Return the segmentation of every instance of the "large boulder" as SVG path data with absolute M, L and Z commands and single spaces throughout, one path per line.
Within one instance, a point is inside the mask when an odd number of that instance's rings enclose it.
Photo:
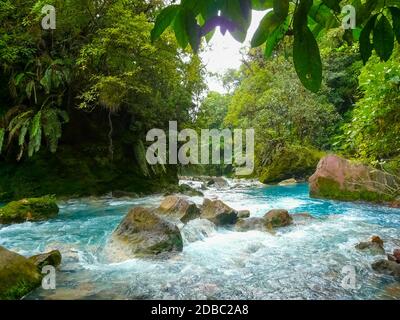
M 316 172 L 309 178 L 310 186 L 310 196 L 315 197 L 343 200 L 355 201 L 359 200 L 377 202 L 390 202 L 395 200 L 396 194 L 392 190 L 399 190 L 400 186 L 400 178 L 390 174 L 362 164 L 350 161 L 334 155 L 330 155 L 323 158 L 318 164 Z
M 222 177 L 212 177 L 207 183 L 208 186 L 213 186 L 219 188 L 225 188 L 229 186 L 229 183 Z
M 287 210 L 281 209 L 273 209 L 266 213 L 264 216 L 265 223 L 268 228 L 272 228 L 288 226 L 288 225 L 292 224 L 293 219 L 292 218 L 289 214 Z
M 177 226 L 165 220 L 147 208 L 140 207 L 136 207 L 129 212 L 113 233 L 110 240 L 105 249 L 107 258 L 114 262 L 124 261 L 136 257 L 151 256 L 158 255 L 165 252 L 179 252 L 183 250 L 183 242 L 181 234 Z
M 356 245 L 355 248 L 362 251 L 366 251 L 374 255 L 384 255 L 385 253 L 384 244 L 383 240 L 379 237 L 377 236 L 373 236 L 370 240 L 370 241 L 365 242 L 361 242 Z
M 37 287 L 41 284 L 41 276 L 36 265 L 28 259 L 16 253 L 10 251 L 0 246 L 0 300 L 12 300 L 19 299 Z
M 59 209 L 54 198 L 52 197 L 43 197 L 41 198 L 37 198 L 23 199 L 18 201 L 14 201 L 9 203 L 4 207 L 0 208 L 0 224 L 21 223 L 28 221 L 39 221 L 48 219 L 57 216 Z
M 184 198 L 177 196 L 167 196 L 162 202 L 160 206 L 157 211 L 158 213 L 179 219 L 181 222 L 186 223 L 191 220 L 198 218 L 200 215 L 200 209 L 196 205 L 196 204 Z
M 61 263 L 62 259 L 61 253 L 57 250 L 54 250 L 47 253 L 46 253 L 35 255 L 29 258 L 29 259 L 32 263 L 36 265 L 39 270 L 40 271 L 43 267 L 48 266 L 58 267 Z
M 220 200 L 213 200 L 205 199 L 201 208 L 201 219 L 207 219 L 214 223 L 214 224 L 218 226 L 227 225 L 231 225 L 235 224 L 238 219 L 238 212 L 230 207 Z

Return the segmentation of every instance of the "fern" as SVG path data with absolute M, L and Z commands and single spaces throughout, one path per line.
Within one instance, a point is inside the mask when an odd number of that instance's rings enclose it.
M 0 129 L 0 153 L 6 131 L 8 132 L 8 142 L 10 143 L 13 139 L 17 139 L 20 150 L 17 157 L 18 162 L 22 157 L 27 145 L 28 145 L 28 156 L 31 157 L 36 152 L 40 151 L 43 136 L 45 137 L 48 143 L 50 151 L 53 153 L 57 150 L 59 140 L 62 135 L 62 124 L 69 121 L 68 113 L 63 110 L 52 108 L 46 108 L 36 113 L 32 110 L 26 111 L 15 116 L 9 123 L 7 129 Z
M 0 154 L 1 154 L 4 141 L 5 134 L 5 130 L 4 128 L 0 128 Z
M 34 117 L 31 123 L 29 137 L 28 156 L 30 157 L 32 156 L 34 152 L 38 152 L 39 151 L 41 146 L 42 132 L 41 121 L 42 111 L 39 111 Z

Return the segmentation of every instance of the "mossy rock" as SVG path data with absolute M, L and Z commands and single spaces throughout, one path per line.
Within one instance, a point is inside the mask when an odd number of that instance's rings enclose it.
M 299 146 L 290 146 L 277 153 L 272 160 L 272 163 L 265 167 L 260 171 L 259 180 L 263 183 L 278 183 L 285 180 L 294 178 L 299 180 L 307 178 L 312 175 L 319 161 L 325 154 L 322 152 L 309 147 Z
M 0 224 L 21 223 L 28 221 L 39 221 L 46 220 L 53 217 L 57 216 L 59 209 L 56 203 L 55 198 L 51 197 L 43 197 L 41 198 L 37 198 L 23 199 L 18 201 L 14 201 L 9 203 L 4 207 L 0 208 Z
M 0 300 L 15 300 L 21 298 L 40 285 L 41 281 L 41 274 L 39 273 L 36 265 L 24 257 L 16 253 L 10 251 L 0 246 Z

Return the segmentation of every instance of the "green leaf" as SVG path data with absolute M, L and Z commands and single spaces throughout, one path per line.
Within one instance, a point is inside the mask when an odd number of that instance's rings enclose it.
M 280 19 L 279 19 L 273 11 L 271 11 L 266 14 L 262 20 L 251 41 L 251 47 L 257 47 L 261 45 L 266 42 L 270 34 L 274 32 L 279 26 L 281 23 Z
M 282 21 L 288 16 L 289 10 L 289 0 L 273 0 L 273 7 L 275 15 Z
M 180 5 L 171 5 L 162 10 L 157 17 L 154 28 L 152 29 L 151 34 L 151 41 L 153 42 L 159 38 L 164 32 L 173 22 L 179 10 Z
M 311 8 L 309 12 L 309 16 L 316 22 L 322 26 L 327 28 L 329 29 L 330 28 L 339 26 L 339 24 L 329 8 L 325 5 L 321 4 L 321 2 L 317 1 Z
M 251 1 L 252 5 L 252 9 L 255 10 L 262 11 L 273 8 L 273 0 L 253 0 Z
M 186 14 L 187 10 L 183 8 L 181 8 L 175 18 L 174 23 L 174 28 L 175 34 L 177 41 L 181 48 L 185 49 L 187 46 L 189 42 L 189 38 L 186 29 L 187 19 Z
M 371 42 L 371 33 L 374 28 L 377 17 L 377 15 L 374 15 L 369 19 L 367 23 L 362 30 L 360 34 L 360 40 L 359 38 L 360 46 L 360 51 L 362 59 L 365 65 L 367 63 L 371 55 L 372 55 L 373 45 Z
M 294 16 L 294 20 L 293 24 L 294 28 L 294 32 L 301 31 L 301 29 L 303 29 L 307 28 L 308 19 L 307 17 L 310 10 L 313 4 L 313 0 L 300 0 L 300 2 L 297 8 Z
M 323 3 L 329 8 L 333 10 L 338 13 L 342 12 L 341 11 L 340 5 L 341 0 L 322 0 Z
M 224 0 L 223 5 L 221 12 L 221 15 L 226 18 L 233 22 L 235 28 L 233 29 L 230 28 L 229 30 L 231 34 L 236 40 L 240 42 L 244 42 L 246 38 L 247 32 L 251 22 L 251 4 L 250 0 Z
M 386 16 L 382 15 L 378 21 L 374 29 L 373 36 L 373 42 L 375 50 L 378 55 L 382 60 L 387 61 L 391 57 L 394 47 L 394 34 L 390 23 Z
M 393 26 L 393 30 L 396 36 L 398 42 L 400 43 L 400 9 L 395 7 L 391 7 L 389 8 L 392 16 Z
M 197 22 L 195 15 L 190 11 L 186 9 L 185 18 L 185 25 L 188 37 L 189 42 L 194 52 L 197 53 L 199 49 L 201 40 L 201 29 Z
M 322 81 L 322 64 L 318 45 L 311 31 L 308 27 L 296 31 L 294 36 L 293 55 L 294 63 L 296 71 L 301 81 L 306 88 L 312 92 L 316 92 L 320 89 Z
M 273 51 L 278 43 L 282 40 L 289 28 L 289 19 L 287 18 L 278 28 L 269 35 L 267 41 L 266 39 L 265 57 L 269 59 L 272 55 Z

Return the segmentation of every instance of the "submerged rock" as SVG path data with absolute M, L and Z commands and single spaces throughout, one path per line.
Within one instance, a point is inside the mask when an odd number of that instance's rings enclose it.
M 238 219 L 238 212 L 227 205 L 220 200 L 213 200 L 205 199 L 201 208 L 201 218 L 209 220 L 218 226 L 227 225 L 231 225 L 235 224 Z
M 243 219 L 251 217 L 250 216 L 250 211 L 248 210 L 240 210 L 239 212 L 238 210 L 238 215 L 237 215 L 239 219 Z
M 273 209 L 266 213 L 264 217 L 265 222 L 268 227 L 272 227 L 274 228 L 287 226 L 291 224 L 293 220 L 291 216 L 289 214 L 287 210 L 281 209 Z
M 283 186 L 293 185 L 298 183 L 296 179 L 292 178 L 291 179 L 287 179 L 280 182 L 278 185 Z
M 215 224 L 210 221 L 206 219 L 196 219 L 189 222 L 181 229 L 181 233 L 184 241 L 185 242 L 189 243 L 203 240 L 208 237 L 212 235 L 216 230 L 216 228 Z
M 191 220 L 198 218 L 200 215 L 200 209 L 196 205 L 196 204 L 184 198 L 177 196 L 167 196 L 162 202 L 160 206 L 157 211 L 160 214 L 174 217 L 178 219 L 183 223 L 186 223 Z
M 253 217 L 251 218 L 243 219 L 239 219 L 235 225 L 235 230 L 241 232 L 245 232 L 253 230 L 264 231 L 268 230 L 267 229 L 264 218 Z
M 371 265 L 371 266 L 373 270 L 379 273 L 385 274 L 397 277 L 400 277 L 400 264 L 397 263 L 392 261 L 382 259 L 375 262 Z
M 129 212 L 113 233 L 110 240 L 105 249 L 107 255 L 110 260 L 117 262 L 127 260 L 139 256 L 152 256 L 167 252 L 180 252 L 183 248 L 183 242 L 181 234 L 178 227 L 155 214 L 148 209 L 141 207 L 136 207 Z
M 305 212 L 303 213 L 299 213 L 291 214 L 292 219 L 295 224 L 304 224 L 310 221 L 311 220 L 315 220 L 315 218 L 309 213 Z
M 384 244 L 382 239 L 381 238 L 377 236 L 373 236 L 370 241 L 366 242 L 361 242 L 356 245 L 355 248 L 359 250 L 365 251 L 365 250 L 370 252 L 371 254 L 376 255 L 384 255 L 385 251 L 383 245 Z
M 35 198 L 23 199 L 18 201 L 14 201 L 9 203 L 4 207 L 0 208 L 0 224 L 21 223 L 28 221 L 39 221 L 46 220 L 53 217 L 57 216 L 59 209 L 54 198 L 52 197 L 44 197 L 40 198 Z
M 214 186 L 218 188 L 225 188 L 229 186 L 229 183 L 222 177 L 212 177 L 207 183 L 208 186 Z
M 31 261 L 24 257 L 16 253 L 10 251 L 0 246 L 0 300 L 9 300 L 20 299 L 41 284 L 41 276 L 36 265 Z
M 56 268 L 57 267 L 61 264 L 62 258 L 61 254 L 58 250 L 54 250 L 52 251 L 47 253 L 41 254 L 36 255 L 29 258 L 30 261 L 36 265 L 40 272 L 44 266 L 52 266 Z
M 316 172 L 309 178 L 310 186 L 310 195 L 314 197 L 354 201 L 359 200 L 375 202 L 390 202 L 394 201 L 397 195 L 393 194 L 393 190 L 399 190 L 400 186 L 400 178 L 390 174 L 362 164 L 349 161 L 334 155 L 328 155 L 319 162 Z

